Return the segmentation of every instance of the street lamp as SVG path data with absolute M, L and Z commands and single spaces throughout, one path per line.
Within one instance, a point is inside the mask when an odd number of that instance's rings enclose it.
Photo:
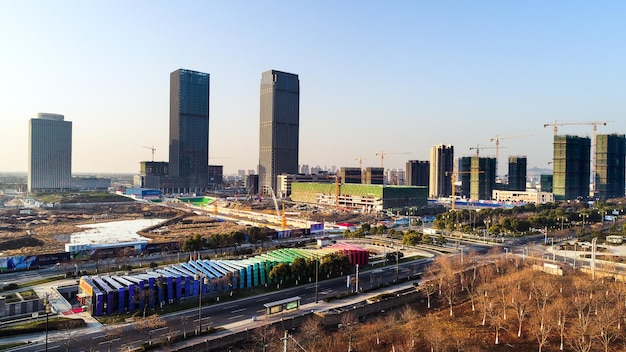
M 51 313 L 51 309 L 52 307 L 49 301 L 49 298 L 47 294 L 46 295 L 43 300 L 46 316 L 46 325 L 45 344 L 45 351 L 47 352 L 48 350 L 48 339 L 49 319 L 49 314 Z
M 195 274 L 194 278 L 199 282 L 199 303 L 198 310 L 199 324 L 198 333 L 199 335 L 202 331 L 202 304 L 203 286 L 203 282 L 205 286 L 206 285 L 210 282 L 209 281 L 207 277 L 202 277 L 198 274 Z
M 579 217 L 582 217 L 583 221 L 582 219 L 582 229 L 584 233 L 585 225 L 585 217 L 588 218 L 589 216 L 590 215 L 585 213 L 581 213 L 580 212 Z

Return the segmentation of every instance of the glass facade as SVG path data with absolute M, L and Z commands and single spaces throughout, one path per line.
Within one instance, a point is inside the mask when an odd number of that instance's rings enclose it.
M 72 122 L 68 121 L 64 121 L 63 115 L 51 114 L 39 114 L 38 118 L 31 119 L 29 122 L 29 130 L 28 171 L 27 182 L 29 191 L 62 190 L 67 190 L 71 188 L 72 146 Z
M 206 189 L 208 181 L 208 172 L 209 98 L 210 78 L 209 74 L 182 69 L 170 73 L 170 127 L 169 150 L 169 176 L 177 179 L 179 187 L 188 191 L 197 191 Z
M 510 156 L 508 160 L 508 190 L 515 191 L 522 191 L 526 190 L 527 164 L 527 158 L 524 156 Z
M 259 155 L 259 185 L 263 194 L 269 194 L 270 189 L 275 192 L 277 183 L 277 176 L 281 174 L 298 174 L 299 128 L 299 80 L 298 75 L 274 70 L 270 70 L 262 73 L 260 89 L 260 122 Z
M 432 147 L 430 154 L 430 166 L 429 189 L 429 197 L 435 198 L 440 197 L 449 197 L 452 193 L 452 188 L 451 177 L 454 165 L 454 148 L 450 145 L 436 145 Z

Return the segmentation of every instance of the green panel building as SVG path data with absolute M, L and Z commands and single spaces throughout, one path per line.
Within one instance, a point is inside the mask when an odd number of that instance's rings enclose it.
M 358 210 L 364 212 L 373 212 L 391 208 L 416 207 L 427 206 L 428 187 L 422 186 L 391 186 L 360 184 L 339 184 L 337 190 L 337 185 L 324 183 L 293 183 L 292 188 L 291 199 L 296 202 L 315 204 Z
M 567 135 L 554 135 L 553 152 L 553 191 L 555 200 L 572 200 L 580 198 L 586 199 L 589 195 L 590 173 L 590 153 L 591 142 L 590 138 Z
M 496 164 L 496 158 L 471 157 L 470 182 L 470 198 L 477 200 L 492 200 L 492 192 L 495 188 Z
M 626 168 L 625 164 L 626 154 L 626 138 L 624 134 L 611 134 L 609 135 L 597 135 L 596 144 L 596 183 L 596 196 L 600 199 L 619 198 L 624 197 L 626 180 L 625 173 Z

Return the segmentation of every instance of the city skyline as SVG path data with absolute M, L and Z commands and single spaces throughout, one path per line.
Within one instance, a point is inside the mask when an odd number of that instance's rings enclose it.
M 0 38 L 7 48 L 0 60 L 4 73 L 0 87 L 2 126 L 0 172 L 28 170 L 28 120 L 41 111 L 58 112 L 74 123 L 73 172 L 139 172 L 139 162 L 151 159 L 150 151 L 142 146 L 155 146 L 155 161 L 168 160 L 168 73 L 181 67 L 211 73 L 211 88 L 209 165 L 224 165 L 225 174 L 257 168 L 259 152 L 258 73 L 273 69 L 298 73 L 301 86 L 299 164 L 356 167 L 360 156 L 364 167 L 378 167 L 381 161 L 376 152 L 396 153 L 385 158 L 385 168 L 403 169 L 408 160 L 427 160 L 432 145 L 454 145 L 455 157 L 472 156 L 471 147 L 493 147 L 492 137 L 525 135 L 529 137 L 502 140 L 497 174 L 505 175 L 508 155 L 527 155 L 528 167 L 551 168 L 553 132 L 542 125 L 550 122 L 614 121 L 598 128 L 598 134 L 625 133 L 623 82 L 626 76 L 622 63 L 626 50 L 621 44 L 626 25 L 622 20 L 626 5 L 617 1 L 591 4 L 560 1 L 547 3 L 449 2 L 432 3 L 424 2 L 383 4 L 364 2 L 298 4 L 276 1 L 273 6 L 240 2 L 193 2 L 186 5 L 141 2 L 126 4 L 121 14 L 121 2 L 94 4 L 68 1 L 52 4 L 26 1 L 0 3 Z M 558 133 L 588 137 L 592 135 L 591 125 L 561 126 Z M 494 151 L 486 148 L 480 156 L 493 156 Z M 279 33 L 281 40 L 266 41 Z

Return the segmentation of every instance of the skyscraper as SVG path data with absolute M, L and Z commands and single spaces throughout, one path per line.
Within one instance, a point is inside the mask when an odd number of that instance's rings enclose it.
M 362 182 L 362 169 L 358 167 L 341 167 L 340 170 L 340 176 L 342 183 L 352 183 L 361 184 Z
M 39 113 L 37 118 L 34 118 L 29 121 L 29 131 L 28 170 L 27 183 L 29 192 L 51 190 L 66 190 L 71 188 L 72 138 L 72 122 L 68 121 L 64 121 L 64 115 L 43 113 Z
M 262 73 L 260 89 L 260 114 L 259 183 L 260 191 L 264 194 L 268 194 L 271 188 L 275 193 L 278 174 L 298 174 L 299 128 L 299 75 L 274 70 L 270 70 Z
M 508 190 L 517 191 L 526 191 L 527 164 L 527 158 L 524 156 L 510 156 L 508 160 Z
M 451 177 L 454 165 L 454 149 L 452 145 L 447 145 L 447 146 L 440 144 L 432 147 L 430 155 L 429 197 L 435 198 L 440 197 L 449 197 L 452 193 L 452 188 Z
M 406 173 L 407 185 L 412 186 L 424 186 L 428 187 L 429 185 L 430 164 L 429 161 L 409 160 L 406 164 Z
M 626 136 L 623 134 L 611 134 L 609 135 L 597 135 L 596 144 L 596 185 L 597 197 L 601 199 L 617 198 L 624 197 L 625 194 L 624 189 L 626 181 L 625 171 L 626 169 L 625 163 L 626 155 Z
M 555 135 L 553 145 L 553 191 L 555 200 L 571 200 L 581 198 L 585 199 L 589 196 L 590 176 L 590 152 L 591 142 L 590 138 L 567 135 Z
M 170 73 L 170 125 L 169 148 L 169 175 L 177 186 L 180 192 L 194 192 L 206 190 L 208 182 L 208 174 L 209 96 L 210 78 L 209 74 L 184 69 L 180 69 Z

